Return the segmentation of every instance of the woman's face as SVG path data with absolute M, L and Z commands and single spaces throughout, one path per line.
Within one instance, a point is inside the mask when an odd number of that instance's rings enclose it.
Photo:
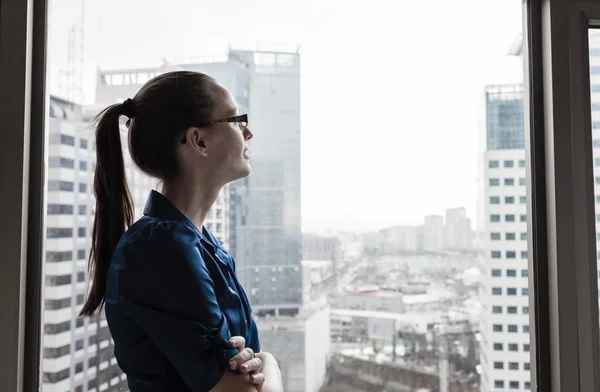
M 250 158 L 247 142 L 254 136 L 247 126 L 236 122 L 226 122 L 213 124 L 205 128 L 189 128 L 187 136 L 189 141 L 191 135 L 193 143 L 187 143 L 181 147 L 194 154 L 184 154 L 184 161 L 192 161 L 192 165 L 199 170 L 200 175 L 209 176 L 211 181 L 217 181 L 224 184 L 247 176 L 251 173 Z M 222 86 L 217 84 L 214 88 L 216 107 L 211 120 L 220 120 L 239 115 L 245 113 L 239 113 L 238 107 L 230 92 Z

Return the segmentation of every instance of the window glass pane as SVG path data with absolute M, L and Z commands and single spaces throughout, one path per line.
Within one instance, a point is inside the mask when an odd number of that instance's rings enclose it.
M 94 230 L 95 190 L 104 178 L 94 178 L 95 170 L 121 163 L 112 152 L 110 161 L 96 162 L 96 136 L 93 120 L 101 109 L 135 96 L 146 81 L 174 70 L 207 73 L 228 89 L 241 114 L 247 114 L 254 138 L 248 141 L 252 174 L 227 185 L 220 191 L 203 224 L 232 256 L 236 274 L 252 308 L 263 350 L 273 353 L 280 362 L 285 392 L 323 391 L 440 390 L 440 374 L 447 374 L 449 391 L 486 391 L 524 388 L 529 380 L 529 354 L 523 349 L 530 339 L 523 326 L 529 325 L 527 264 L 526 165 L 522 71 L 518 38 L 521 28 L 521 4 L 497 1 L 492 18 L 472 1 L 460 14 L 452 11 L 448 1 L 355 3 L 290 0 L 281 8 L 267 2 L 229 1 L 138 0 L 98 2 L 50 0 L 48 63 L 49 106 L 47 160 L 47 207 L 42 377 L 42 392 L 128 392 L 126 380 L 114 357 L 115 347 L 103 313 L 91 320 L 78 317 L 90 286 L 87 264 Z M 163 183 L 144 174 L 130 155 L 127 119 L 122 115 L 109 146 L 114 153 L 120 130 L 125 175 L 134 205 L 134 221 L 142 218 L 149 193 Z M 166 151 L 176 147 L 141 130 L 145 152 L 158 145 Z M 437 32 L 424 33 L 423 22 L 413 15 L 430 15 Z M 401 367 L 408 381 L 394 376 Z M 167 108 L 180 110 L 182 106 L 170 101 Z M 434 126 L 423 127 L 423 121 L 436 119 Z M 232 123 L 213 127 L 227 132 Z M 162 153 L 151 156 L 162 166 Z M 176 116 L 178 123 L 190 120 L 188 116 Z M 411 55 L 398 62 L 398 52 Z M 144 18 L 131 17 L 144 9 Z M 224 302 L 230 293 L 219 292 Z M 242 320 L 237 330 L 247 330 Z

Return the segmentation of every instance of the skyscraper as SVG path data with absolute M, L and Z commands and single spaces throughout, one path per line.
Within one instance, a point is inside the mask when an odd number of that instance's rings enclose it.
M 45 275 L 42 379 L 44 392 L 84 391 L 97 390 L 103 384 L 107 384 L 105 390 L 119 390 L 124 380 L 112 355 L 109 332 L 105 320 L 101 317 L 96 320 L 86 320 L 76 317 L 85 299 L 87 267 L 95 202 L 93 196 L 93 170 L 95 159 L 93 136 L 88 123 L 84 121 L 81 106 L 55 97 L 51 97 L 49 103 L 50 118 L 49 123 L 47 216 L 46 253 L 44 271 Z
M 482 258 L 482 280 L 480 295 L 482 303 L 481 332 L 482 336 L 481 349 L 482 383 L 481 388 L 482 392 L 512 390 L 526 391 L 530 389 L 529 301 L 528 288 L 526 182 L 525 155 L 523 136 L 523 86 L 519 85 L 488 86 L 485 91 L 486 125 L 486 149 L 484 153 L 484 176 L 485 252 Z

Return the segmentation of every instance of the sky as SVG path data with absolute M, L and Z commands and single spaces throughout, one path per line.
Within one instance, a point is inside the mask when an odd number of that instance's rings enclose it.
M 50 0 L 49 83 L 51 92 L 60 92 L 59 73 L 67 67 L 69 29 L 83 20 L 83 51 L 77 43 L 76 57 L 83 53 L 84 101 L 93 103 L 96 70 L 156 66 L 165 58 L 226 53 L 228 46 L 259 42 L 301 44 L 302 217 L 304 231 L 319 231 L 327 228 L 372 230 L 398 224 L 421 225 L 424 215 L 443 214 L 446 208 L 464 207 L 475 225 L 480 150 L 482 137 L 483 93 L 486 84 L 516 83 L 521 80 L 521 64 L 518 58 L 508 56 L 508 50 L 522 29 L 521 0 L 430 0 L 425 2 L 377 0 L 367 2 L 335 0 L 108 0 L 101 2 L 74 0 Z M 253 129 L 257 138 L 261 130 Z

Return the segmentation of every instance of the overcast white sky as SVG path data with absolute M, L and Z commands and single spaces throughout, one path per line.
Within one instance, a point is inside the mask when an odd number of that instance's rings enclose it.
M 156 66 L 163 57 L 225 53 L 230 42 L 280 42 L 302 44 L 302 193 L 304 229 L 310 230 L 333 226 L 344 228 L 359 224 L 368 229 L 395 224 L 420 224 L 426 214 L 442 214 L 446 208 L 464 206 L 475 223 L 478 139 L 483 131 L 478 121 L 482 113 L 483 88 L 487 84 L 520 82 L 520 61 L 506 54 L 521 28 L 521 0 L 347 1 L 343 0 L 105 0 L 101 2 L 86 1 L 84 50 L 86 99 L 92 100 L 95 69 Z M 56 92 L 58 71 L 66 65 L 69 28 L 80 19 L 81 0 L 52 0 L 50 12 L 50 89 Z M 253 129 L 258 138 L 261 130 Z

